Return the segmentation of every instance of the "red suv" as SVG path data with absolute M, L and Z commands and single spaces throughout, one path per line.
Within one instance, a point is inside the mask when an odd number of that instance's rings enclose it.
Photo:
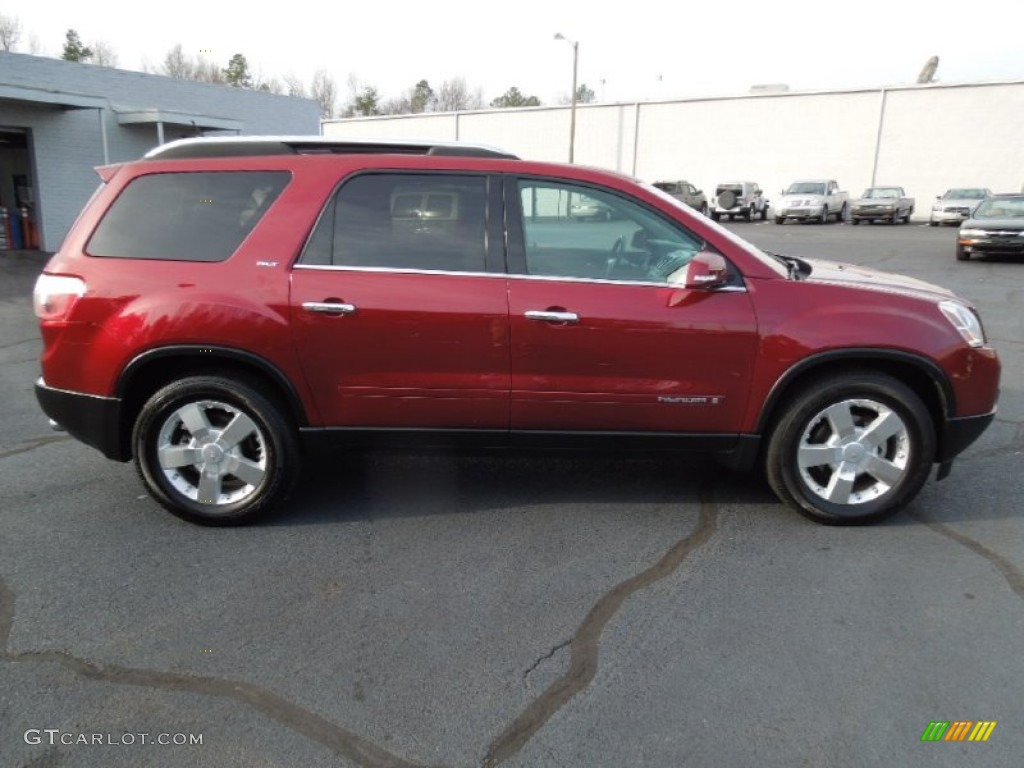
M 166 144 L 139 161 L 98 169 L 103 183 L 36 284 L 35 303 L 44 341 L 38 401 L 56 425 L 117 461 L 134 459 L 145 487 L 169 511 L 197 523 L 232 524 L 250 520 L 283 499 L 319 437 L 359 446 L 385 443 L 712 451 L 738 469 L 763 464 L 774 492 L 801 513 L 822 523 L 862 523 L 880 519 L 913 499 L 937 463 L 939 479 L 948 474 L 953 458 L 983 432 L 995 414 L 1000 365 L 973 307 L 943 288 L 858 267 L 777 255 L 755 248 L 654 187 L 611 172 L 525 160 L 473 145 L 345 142 L 306 138 L 196 139 Z M 607 221 L 583 224 L 571 212 L 580 200 L 594 200 L 612 212 Z

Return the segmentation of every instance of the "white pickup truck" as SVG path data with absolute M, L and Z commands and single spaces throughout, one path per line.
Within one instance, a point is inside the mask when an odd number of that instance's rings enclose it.
M 848 205 L 848 193 L 839 189 L 838 183 L 834 180 L 817 179 L 794 182 L 782 193 L 782 197 L 775 206 L 774 217 L 775 224 L 782 224 L 788 219 L 819 221 L 825 224 L 833 215 L 837 221 L 844 221 L 847 215 Z

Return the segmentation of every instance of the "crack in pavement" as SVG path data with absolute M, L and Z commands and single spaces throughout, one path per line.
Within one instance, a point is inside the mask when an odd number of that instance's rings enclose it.
M 0 661 L 19 663 L 55 663 L 83 677 L 113 684 L 129 685 L 161 690 L 223 697 L 248 706 L 280 724 L 297 732 L 327 748 L 337 755 L 367 768 L 425 768 L 419 764 L 405 760 L 373 744 L 354 733 L 281 696 L 254 684 L 186 674 L 96 663 L 63 651 L 34 651 L 12 652 L 7 648 L 15 615 L 15 594 L 0 577 Z
M 4 459 L 16 455 L 32 451 L 43 446 L 58 442 L 69 441 L 75 439 L 68 435 L 58 435 L 54 436 L 41 437 L 26 441 L 19 447 L 8 449 L 4 451 L 0 451 L 0 459 Z
M 908 512 L 909 516 L 917 520 L 935 532 L 960 544 L 987 560 L 997 569 L 1006 580 L 1009 586 L 1019 597 L 1024 598 L 1024 572 L 1005 557 L 977 541 L 956 531 L 946 524 L 930 520 L 917 513 Z
M 426 768 L 376 746 L 358 735 L 267 689 L 248 682 L 100 663 L 81 658 L 66 651 L 11 651 L 8 646 L 15 615 L 16 595 L 0 576 L 0 662 L 57 664 L 85 678 L 115 684 L 137 686 L 157 690 L 223 697 L 248 706 L 280 724 L 320 744 L 339 756 L 366 768 Z M 717 507 L 706 489 L 700 492 L 701 505 L 696 528 L 673 546 L 652 566 L 613 587 L 598 600 L 571 639 L 557 645 L 533 664 L 523 675 L 524 679 L 546 659 L 568 646 L 571 652 L 569 670 L 526 707 L 520 715 L 489 747 L 483 766 L 495 766 L 515 756 L 560 709 L 593 681 L 598 667 L 599 642 L 604 630 L 628 598 L 643 589 L 673 574 L 694 550 L 707 543 L 716 529 Z M 0 454 L 0 458 L 29 450 L 67 437 L 50 437 L 33 441 L 34 445 Z
M 535 671 L 539 665 L 545 661 L 550 659 L 559 651 L 565 648 L 571 643 L 571 638 L 570 640 L 566 640 L 556 645 L 548 652 L 540 657 L 528 668 L 524 672 L 522 676 L 524 684 L 527 682 L 529 675 Z
M 598 666 L 599 642 L 604 630 L 628 598 L 643 589 L 673 574 L 693 551 L 708 542 L 716 529 L 717 505 L 712 501 L 710 489 L 702 489 L 699 494 L 701 504 L 697 525 L 694 531 L 679 541 L 654 565 L 618 584 L 603 595 L 593 607 L 569 643 L 571 655 L 569 669 L 526 707 L 513 723 L 492 742 L 482 764 L 483 768 L 492 768 L 514 757 L 557 712 L 579 693 L 588 687 L 596 675 Z

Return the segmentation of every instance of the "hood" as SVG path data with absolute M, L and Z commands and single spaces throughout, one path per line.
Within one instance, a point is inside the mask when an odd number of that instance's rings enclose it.
M 811 282 L 817 281 L 845 285 L 852 287 L 911 295 L 930 300 L 943 300 L 956 296 L 953 292 L 945 288 L 915 278 L 856 265 L 813 259 L 804 259 L 813 269 L 807 280 Z
M 936 206 L 944 206 L 966 207 L 973 208 L 978 206 L 983 200 L 976 198 L 941 198 L 935 201 Z
M 988 230 L 1024 231 L 1024 218 L 1020 217 L 1013 217 L 1011 218 L 988 218 L 978 219 L 972 218 L 968 219 L 961 224 L 961 229 L 967 229 L 971 228 Z

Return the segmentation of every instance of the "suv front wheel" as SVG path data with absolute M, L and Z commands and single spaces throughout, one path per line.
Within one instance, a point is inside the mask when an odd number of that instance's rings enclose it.
M 276 405 L 259 388 L 244 381 L 216 376 L 194 376 L 174 382 L 157 391 L 144 405 L 134 427 L 132 439 L 137 470 L 145 486 L 161 505 L 181 518 L 200 524 L 225 526 L 251 522 L 286 495 L 298 473 L 299 449 L 294 430 Z
M 815 522 L 837 525 L 866 524 L 891 516 L 915 496 L 926 481 L 936 450 L 935 428 L 927 409 L 913 390 L 890 376 L 866 371 L 818 379 L 802 390 L 774 426 L 766 452 L 766 475 L 775 494 Z

